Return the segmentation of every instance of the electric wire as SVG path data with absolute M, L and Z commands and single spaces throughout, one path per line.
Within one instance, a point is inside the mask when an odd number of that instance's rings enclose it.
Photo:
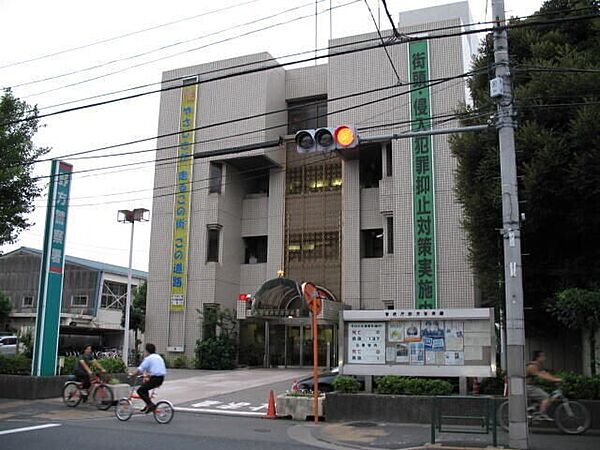
M 391 57 L 389 53 L 378 25 L 368 2 L 368 0 L 364 0 L 365 5 L 366 5 L 370 15 L 374 24 L 379 37 L 382 44 L 388 60 L 396 77 L 398 86 L 403 83 Z
M 86 44 L 61 50 L 51 53 L 7 64 L 0 67 L 0 69 L 3 69 L 53 57 L 67 53 L 87 48 L 101 44 L 121 39 L 157 29 L 191 20 L 242 6 L 260 1 L 262 0 L 249 0 L 225 7 L 196 15 L 157 25 L 147 28 L 103 39 Z

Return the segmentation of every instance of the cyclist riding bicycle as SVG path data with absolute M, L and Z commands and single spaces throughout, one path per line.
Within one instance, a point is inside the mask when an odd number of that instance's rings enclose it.
M 82 396 L 82 401 L 87 401 L 87 391 L 90 387 L 91 383 L 90 379 L 93 373 L 93 372 L 90 366 L 94 366 L 101 371 L 102 374 L 107 372 L 97 360 L 92 352 L 92 346 L 88 344 L 84 346 L 83 352 L 78 358 L 74 368 L 74 374 L 77 380 L 82 383 L 82 389 L 84 393 Z
M 138 389 L 137 391 L 140 397 L 146 403 L 146 407 L 142 409 L 142 412 L 149 413 L 153 412 L 157 406 L 150 400 L 149 391 L 162 385 L 167 372 L 164 360 L 156 351 L 155 345 L 151 343 L 147 343 L 145 346 L 145 350 L 144 359 L 138 368 L 130 372 L 130 376 L 133 376 L 139 373 L 148 375 L 149 376 Z
M 540 379 L 552 382 L 562 382 L 561 378 L 552 375 L 543 369 L 543 364 L 545 360 L 545 352 L 538 350 L 534 351 L 532 361 L 529 362 L 527 366 L 527 374 L 526 378 L 527 382 L 527 395 L 528 399 L 536 403 L 539 403 L 539 413 L 545 416 L 550 400 L 550 395 L 538 386 L 536 386 L 536 382 Z

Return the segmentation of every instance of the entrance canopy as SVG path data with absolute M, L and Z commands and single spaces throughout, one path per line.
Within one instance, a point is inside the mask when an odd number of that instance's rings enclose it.
M 301 291 L 301 284 L 293 280 L 281 277 L 270 280 L 264 283 L 254 295 L 251 308 L 252 312 L 252 316 L 283 317 L 309 317 L 309 310 Z M 318 292 L 322 300 L 339 302 L 329 291 L 322 287 L 317 286 Z

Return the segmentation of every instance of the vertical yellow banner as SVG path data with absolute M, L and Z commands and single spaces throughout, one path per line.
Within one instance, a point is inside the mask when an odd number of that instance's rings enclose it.
M 188 265 L 189 232 L 190 228 L 193 158 L 193 149 L 197 92 L 197 84 L 191 84 L 182 86 L 180 119 L 178 144 L 174 201 L 174 214 L 171 268 L 171 284 L 170 311 L 184 311 L 186 302 Z

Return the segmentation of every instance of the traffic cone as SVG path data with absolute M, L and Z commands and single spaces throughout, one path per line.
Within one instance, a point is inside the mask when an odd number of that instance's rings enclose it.
M 276 419 L 277 417 L 275 401 L 274 393 L 273 390 L 270 390 L 268 402 L 268 409 L 265 418 L 270 419 Z

